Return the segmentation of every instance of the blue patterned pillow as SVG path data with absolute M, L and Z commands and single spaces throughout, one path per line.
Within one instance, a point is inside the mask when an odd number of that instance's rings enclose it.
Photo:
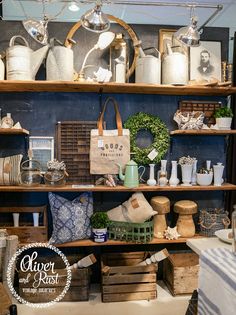
M 84 193 L 77 197 L 71 201 L 50 192 L 48 196 L 52 215 L 53 223 L 53 232 L 51 237 L 49 241 L 50 244 L 60 244 L 77 240 L 91 237 L 91 233 L 90 218 L 93 213 L 93 200 L 92 193 Z

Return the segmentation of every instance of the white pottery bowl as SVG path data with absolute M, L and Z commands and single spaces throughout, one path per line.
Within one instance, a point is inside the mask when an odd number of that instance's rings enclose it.
M 211 184 L 213 179 L 213 173 L 205 174 L 203 174 L 197 173 L 197 184 L 201 186 L 207 186 Z

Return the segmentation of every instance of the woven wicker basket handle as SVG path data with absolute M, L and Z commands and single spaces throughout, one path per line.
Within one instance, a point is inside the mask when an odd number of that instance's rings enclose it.
M 217 223 L 215 222 L 214 222 L 210 224 L 207 226 L 203 224 L 203 220 L 200 220 L 199 222 L 200 226 L 206 229 L 210 229 Z
M 116 121 L 118 132 L 118 136 L 122 136 L 123 135 L 122 122 L 120 114 L 118 109 L 118 105 L 115 99 L 111 97 L 108 97 L 105 102 L 103 108 L 103 109 L 100 115 L 98 122 L 98 130 L 99 136 L 102 136 L 103 134 L 103 128 L 104 116 L 106 109 L 107 104 L 108 104 L 111 100 L 113 104 L 115 109 L 116 117 Z
M 26 47 L 29 47 L 29 45 L 27 41 L 23 36 L 19 35 L 17 35 L 13 36 L 10 40 L 9 47 L 11 47 L 15 46 L 15 40 L 17 39 L 21 39 L 24 43 Z

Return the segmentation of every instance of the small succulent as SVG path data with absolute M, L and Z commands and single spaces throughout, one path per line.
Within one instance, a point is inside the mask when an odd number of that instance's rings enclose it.
M 193 165 L 196 159 L 197 158 L 193 157 L 187 156 L 188 157 L 182 156 L 184 157 L 179 158 L 179 162 L 177 162 L 181 165 L 187 165 L 185 164 L 189 165 Z
M 51 160 L 47 162 L 47 166 L 48 170 L 60 170 L 64 171 L 66 170 L 66 166 L 64 162 L 64 161 L 59 162 L 58 160 L 54 159 L 55 160 Z

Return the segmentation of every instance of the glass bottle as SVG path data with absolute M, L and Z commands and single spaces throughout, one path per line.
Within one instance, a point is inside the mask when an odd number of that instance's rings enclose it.
M 126 79 L 126 74 L 128 61 L 127 50 L 127 45 L 124 39 L 124 35 L 122 33 L 118 33 L 115 38 L 110 47 L 110 70 L 112 73 L 112 81 L 114 82 L 121 83 L 125 83 Z
M 232 216 L 232 232 L 233 234 L 232 247 L 233 252 L 236 256 L 236 203 L 233 207 L 234 211 L 233 209 Z

